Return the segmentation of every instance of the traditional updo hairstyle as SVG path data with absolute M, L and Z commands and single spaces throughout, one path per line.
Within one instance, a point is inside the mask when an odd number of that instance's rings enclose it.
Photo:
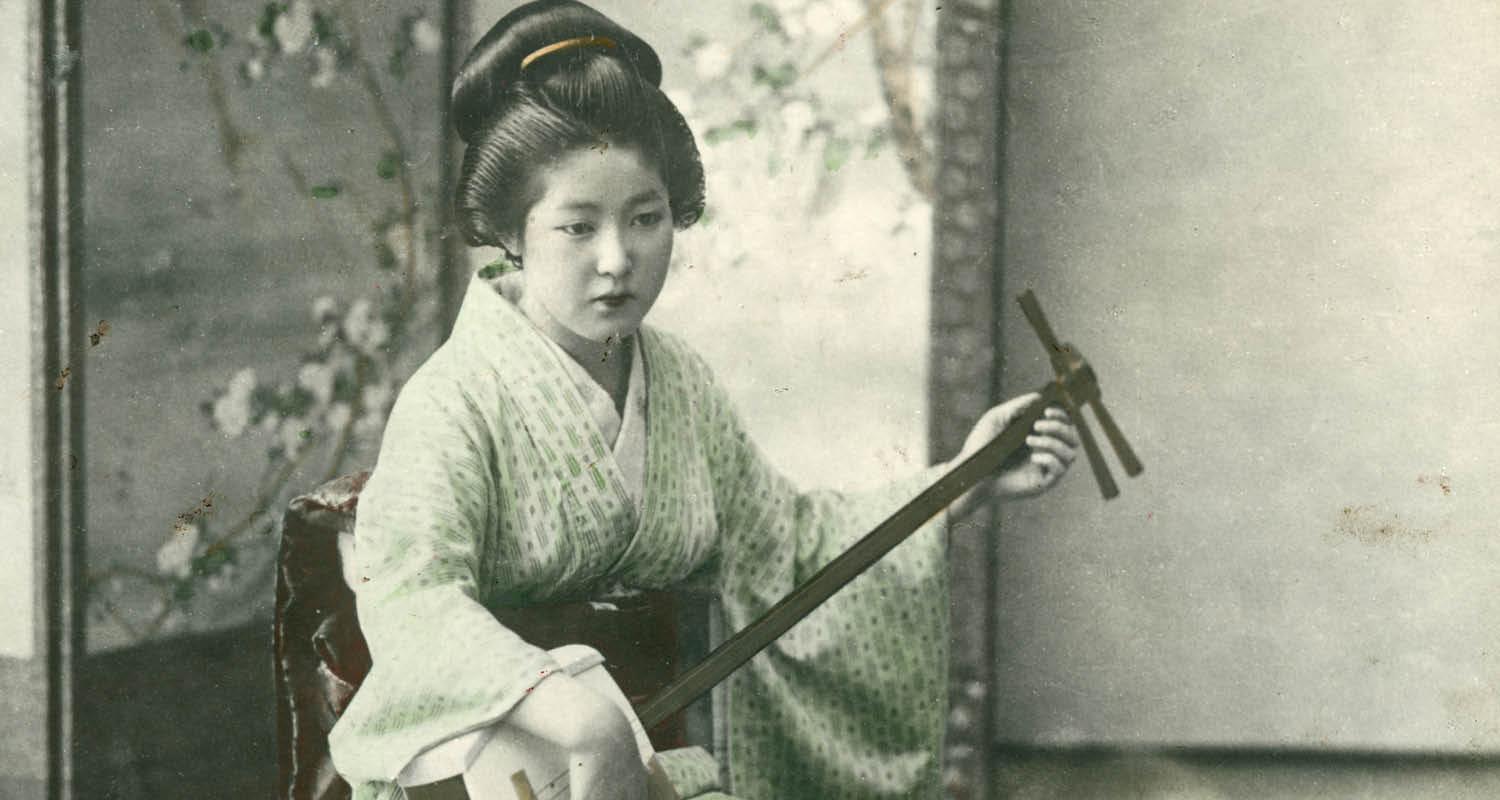
M 666 187 L 674 226 L 680 229 L 693 225 L 704 208 L 704 175 L 696 143 L 682 115 L 659 88 L 662 64 L 648 43 L 599 12 L 575 0 L 535 0 L 508 12 L 482 37 L 466 58 L 453 84 L 452 111 L 458 134 L 466 146 L 457 188 L 457 224 L 469 245 L 501 247 L 515 263 L 520 260 L 508 245 L 523 228 L 526 211 L 540 196 L 534 173 L 566 152 L 583 147 L 627 147 L 658 171 Z

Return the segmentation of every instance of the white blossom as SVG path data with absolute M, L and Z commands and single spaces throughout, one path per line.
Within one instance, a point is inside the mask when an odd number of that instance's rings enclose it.
M 328 48 L 323 47 L 314 50 L 314 71 L 312 76 L 309 80 L 311 86 L 320 89 L 326 88 L 331 85 L 337 71 L 337 54 Z
M 256 82 L 264 78 L 266 71 L 266 66 L 264 60 L 259 56 L 255 56 L 246 60 L 242 65 L 242 74 L 249 82 Z
M 845 25 L 851 24 L 862 17 L 866 10 L 861 0 L 831 0 L 834 15 Z
M 205 579 L 205 586 L 211 593 L 222 593 L 231 587 L 237 571 L 233 563 L 224 563 L 212 574 Z
M 384 241 L 386 246 L 392 253 L 398 266 L 403 269 L 409 266 L 408 261 L 409 249 L 412 244 L 412 227 L 404 222 L 397 222 L 387 226 L 384 232 Z
M 325 415 L 325 422 L 330 429 L 336 430 L 340 429 L 349 422 L 352 413 L 349 404 L 340 402 L 332 404 L 328 409 Z
M 366 440 L 372 440 L 379 435 L 385 423 L 386 419 L 383 414 L 370 411 L 366 411 L 357 420 L 352 430 L 354 436 L 359 439 Z
M 310 4 L 301 0 L 294 0 L 275 20 L 272 31 L 277 44 L 283 52 L 294 53 L 302 51 L 312 40 L 314 29 L 312 10 Z
M 214 401 L 212 408 L 213 419 L 216 427 L 229 437 L 238 437 L 249 424 L 253 413 L 252 397 L 256 384 L 256 376 L 253 369 L 245 368 L 236 373 L 231 379 L 225 392 Z
M 772 4 L 780 16 L 786 16 L 794 13 L 804 8 L 806 4 L 806 0 L 773 0 Z
M 412 44 L 419 52 L 431 54 L 438 51 L 442 44 L 442 37 L 436 26 L 424 16 L 417 18 L 411 26 L 409 35 Z
M 820 39 L 830 39 L 840 30 L 839 20 L 830 4 L 819 1 L 808 6 L 803 17 L 803 23 L 812 34 Z
M 365 297 L 352 304 L 344 320 L 344 332 L 349 345 L 367 354 L 372 354 L 388 340 L 389 330 L 385 323 L 376 315 L 372 303 Z
M 784 14 L 781 18 L 781 24 L 788 37 L 795 41 L 803 39 L 807 33 L 807 28 L 803 21 L 804 17 L 799 13 Z
M 179 578 L 186 578 L 191 574 L 192 564 L 200 538 L 200 530 L 196 524 L 178 522 L 175 526 L 172 534 L 157 552 L 156 562 L 159 573 L 165 576 Z
M 388 409 L 394 398 L 393 384 L 384 381 L 366 385 L 363 389 L 361 395 L 361 404 L 363 408 L 370 412 L 382 414 Z
M 311 361 L 303 364 L 299 371 L 298 378 L 298 384 L 312 394 L 319 406 L 326 404 L 331 400 L 334 389 L 336 373 L 333 367 L 326 363 L 318 361 Z
M 173 633 L 185 629 L 187 622 L 187 618 L 181 609 L 172 609 L 163 619 L 158 630 L 162 633 Z
M 807 134 L 814 127 L 816 120 L 814 110 L 808 102 L 801 100 L 794 100 L 784 105 L 780 110 L 781 123 L 788 137 L 799 140 Z
M 337 316 L 337 301 L 331 296 L 324 295 L 319 297 L 314 300 L 312 308 L 313 319 L 319 322 L 323 322 Z
M 725 75 L 728 71 L 732 57 L 732 53 L 728 46 L 720 41 L 712 41 L 701 46 L 693 53 L 694 67 L 699 78 L 705 80 L 714 80 Z

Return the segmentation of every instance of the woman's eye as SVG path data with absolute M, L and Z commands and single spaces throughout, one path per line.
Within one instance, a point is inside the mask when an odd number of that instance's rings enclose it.
M 592 224 L 585 222 L 577 222 L 564 225 L 558 227 L 559 230 L 571 236 L 582 236 L 593 232 L 594 229 Z
M 636 224 L 645 227 L 651 227 L 661 222 L 664 216 L 661 212 L 657 211 L 642 213 L 636 217 Z

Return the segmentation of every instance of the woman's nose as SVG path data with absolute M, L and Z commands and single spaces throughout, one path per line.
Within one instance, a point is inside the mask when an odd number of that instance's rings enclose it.
M 597 254 L 597 271 L 603 275 L 621 275 L 629 271 L 631 264 L 630 248 L 622 232 L 615 230 L 609 230 L 599 237 L 599 250 Z

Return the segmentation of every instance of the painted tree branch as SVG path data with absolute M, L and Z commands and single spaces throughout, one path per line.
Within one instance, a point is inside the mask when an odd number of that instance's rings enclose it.
M 915 190 L 929 201 L 934 198 L 933 156 L 918 125 L 914 104 L 915 57 L 915 31 L 920 10 L 916 3 L 909 0 L 906 14 L 907 26 L 903 37 L 886 18 L 886 12 L 892 4 L 889 0 L 865 0 L 869 12 L 877 72 L 883 95 L 890 111 L 892 135 L 900 159 Z
M 403 132 L 383 92 L 376 69 L 365 53 L 358 25 L 359 16 L 354 14 L 348 0 L 340 3 L 341 14 L 348 27 L 348 36 L 353 57 L 359 67 L 359 76 L 378 122 L 388 140 L 397 162 L 396 175 L 401 191 L 401 220 L 409 232 L 405 248 L 404 285 L 408 310 L 415 300 L 416 288 L 416 196 L 407 165 L 409 156 Z
M 206 84 L 209 102 L 215 119 L 220 152 L 227 169 L 233 174 L 238 174 L 243 152 L 248 142 L 247 137 L 235 122 L 229 105 L 227 88 L 217 58 L 196 58 L 196 67 Z M 169 5 L 169 0 L 152 0 L 151 9 L 161 31 L 174 47 L 183 47 L 186 40 L 193 32 L 187 23 L 187 10 L 181 4 Z

